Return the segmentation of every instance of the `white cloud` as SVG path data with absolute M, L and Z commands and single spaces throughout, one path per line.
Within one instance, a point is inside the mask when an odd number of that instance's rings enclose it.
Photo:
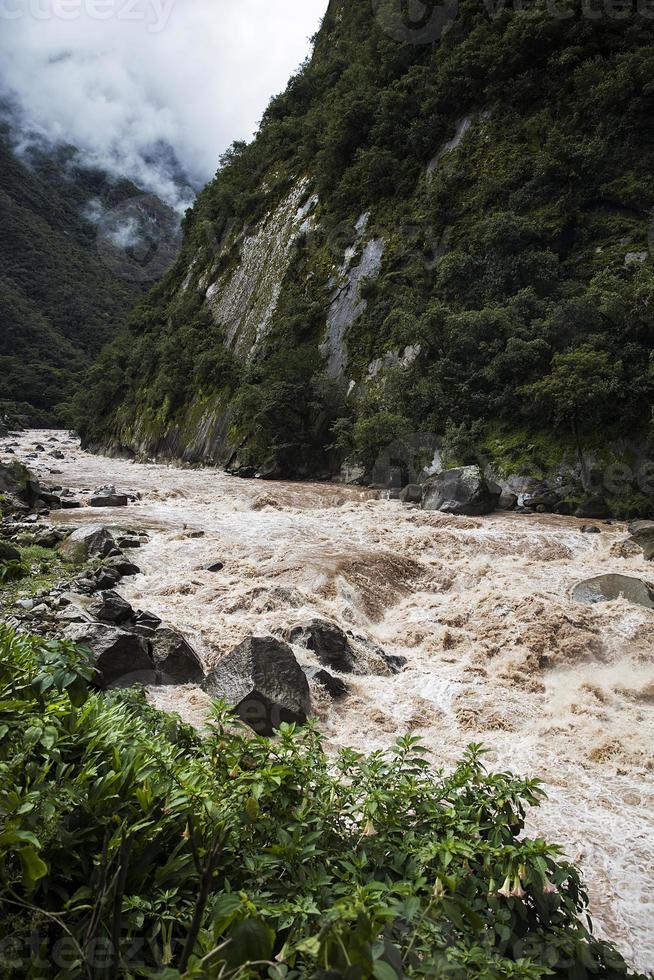
M 290 75 L 310 51 L 309 37 L 317 30 L 328 0 L 111 0 L 0 0 L 0 90 L 16 95 L 27 123 L 48 139 L 68 141 L 81 149 L 88 160 L 131 178 L 170 200 L 177 194 L 169 166 L 151 163 L 153 151 L 163 143 L 171 146 L 185 172 L 197 186 L 213 176 L 221 153 L 236 139 L 250 139 L 270 97 L 283 89 Z

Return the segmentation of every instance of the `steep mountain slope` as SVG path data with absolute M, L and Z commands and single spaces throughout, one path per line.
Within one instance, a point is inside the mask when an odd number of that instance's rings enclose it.
M 129 181 L 116 182 L 103 173 L 82 167 L 73 147 L 35 147 L 20 156 L 15 149 L 9 124 L 0 124 L 0 378 L 0 402 L 4 409 L 15 409 L 28 421 L 40 424 L 60 423 L 66 419 L 65 405 L 90 363 L 113 336 L 135 302 L 172 261 L 176 250 L 179 220 L 172 210 L 154 197 L 144 195 Z M 157 271 L 146 261 L 148 253 L 139 242 L 139 224 L 156 222 L 157 251 L 163 234 L 165 259 Z
M 255 143 L 234 147 L 186 220 L 184 246 L 176 266 L 134 314 L 122 340 L 101 359 L 82 410 L 86 443 L 295 476 L 334 474 L 345 457 L 372 475 L 374 462 L 393 439 L 442 450 L 447 460 L 467 461 L 481 451 L 506 473 L 525 467 L 535 475 L 555 471 L 566 452 L 586 482 L 594 466 L 629 462 L 620 492 L 638 509 L 650 494 L 635 469 L 648 448 L 654 329 L 654 278 L 649 248 L 653 163 L 654 58 L 650 21 L 636 10 L 618 20 L 613 10 L 535 1 L 523 10 L 462 0 L 441 33 L 442 9 L 429 3 L 422 24 L 405 27 L 391 0 L 331 0 L 312 58 L 269 107 Z

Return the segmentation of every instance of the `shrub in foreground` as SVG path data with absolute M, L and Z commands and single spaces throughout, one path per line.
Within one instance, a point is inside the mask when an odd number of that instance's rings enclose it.
M 348 749 L 330 760 L 315 729 L 284 726 L 275 740 L 252 736 L 217 706 L 207 736 L 202 738 L 178 720 L 148 707 L 143 692 L 93 693 L 91 661 L 66 644 L 51 644 L 0 629 L 0 974 L 4 978 L 231 978 L 393 980 L 404 977 L 455 978 L 630 977 L 616 949 L 593 938 L 579 873 L 542 840 L 521 839 L 526 806 L 537 805 L 543 794 L 538 782 L 485 771 L 480 746 L 471 746 L 453 774 L 433 776 L 420 743 L 407 735 L 388 752 L 364 756 Z

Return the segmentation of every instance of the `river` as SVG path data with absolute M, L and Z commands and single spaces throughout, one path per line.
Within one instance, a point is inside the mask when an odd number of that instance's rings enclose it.
M 108 523 L 148 530 L 150 541 L 136 556 L 143 575 L 123 581 L 118 589 L 133 605 L 150 610 L 188 635 L 209 667 L 250 633 L 277 634 L 316 615 L 333 620 L 409 660 L 400 676 L 348 676 L 352 695 L 336 705 L 313 689 L 316 715 L 330 745 L 370 750 L 387 745 L 408 730 L 422 737 L 437 767 L 452 765 L 469 742 L 483 742 L 490 750 L 487 765 L 543 778 L 549 799 L 530 819 L 529 831 L 562 844 L 568 857 L 580 864 L 588 887 L 596 932 L 616 943 L 634 968 L 654 970 L 654 612 L 621 600 L 589 607 L 571 601 L 571 587 L 584 578 L 613 571 L 654 579 L 654 570 L 639 552 L 624 551 L 625 526 L 599 524 L 601 534 L 581 534 L 581 521 L 548 515 L 498 514 L 478 520 L 428 513 L 380 498 L 371 491 L 337 485 L 244 481 L 212 469 L 187 469 L 109 459 L 82 452 L 77 441 L 63 433 L 34 431 L 22 434 L 16 452 L 47 484 L 87 490 L 108 483 L 141 496 L 126 510 L 53 512 L 55 523 Z M 152 700 L 201 727 L 208 700 L 199 688 L 187 687 L 154 690 Z M 41 453 L 30 458 L 35 442 L 64 451 L 63 461 Z M 216 560 L 225 564 L 218 574 L 202 570 Z

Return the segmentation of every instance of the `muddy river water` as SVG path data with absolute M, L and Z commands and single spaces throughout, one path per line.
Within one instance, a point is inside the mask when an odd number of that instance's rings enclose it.
M 249 634 L 277 634 L 314 616 L 328 618 L 409 660 L 400 676 L 348 676 L 351 696 L 336 705 L 313 689 L 315 712 L 330 745 L 375 750 L 408 730 L 423 737 L 436 767 L 452 765 L 470 741 L 489 746 L 488 765 L 544 779 L 549 799 L 530 819 L 530 831 L 560 843 L 585 874 L 596 931 L 617 943 L 635 968 L 654 970 L 654 612 L 620 599 L 591 607 L 571 601 L 571 587 L 584 578 L 612 571 L 654 580 L 654 567 L 627 546 L 625 525 L 599 525 L 600 534 L 582 534 L 580 520 L 543 515 L 498 514 L 478 519 L 449 517 L 377 498 L 371 491 L 330 484 L 266 483 L 240 480 L 213 469 L 186 469 L 109 459 L 84 453 L 65 433 L 29 432 L 19 438 L 18 456 L 28 458 L 36 441 L 64 451 L 63 461 L 41 453 L 26 460 L 47 484 L 87 490 L 108 483 L 141 496 L 128 509 L 63 511 L 52 515 L 54 522 L 113 524 L 147 530 L 151 538 L 136 559 L 144 574 L 122 582 L 118 590 L 133 604 L 153 612 L 188 635 L 209 667 Z M 201 727 L 208 701 L 197 687 L 156 689 L 151 695 L 157 703 Z M 202 570 L 218 560 L 225 565 L 219 574 Z

